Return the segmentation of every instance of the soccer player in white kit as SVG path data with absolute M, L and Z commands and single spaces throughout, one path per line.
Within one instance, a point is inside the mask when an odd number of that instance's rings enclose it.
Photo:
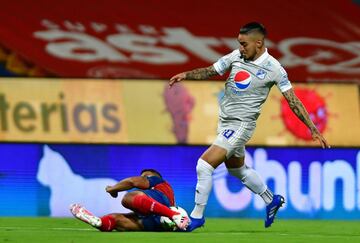
M 225 94 L 220 103 L 218 134 L 214 142 L 202 155 L 196 165 L 197 181 L 195 197 L 195 206 L 190 216 L 191 223 L 187 230 L 191 231 L 204 225 L 205 219 L 203 215 L 212 187 L 212 176 L 214 169 L 224 162 L 230 174 L 240 179 L 244 185 L 256 194 L 260 195 L 266 204 L 266 212 L 265 227 L 269 227 L 273 222 L 277 212 L 284 202 L 284 198 L 280 195 L 274 195 L 266 186 L 255 170 L 247 166 L 244 162 L 244 153 L 245 145 L 252 135 L 256 126 L 256 122 L 263 104 L 267 98 L 272 86 L 276 85 L 284 96 L 292 110 L 301 121 L 309 128 L 314 140 L 318 140 L 322 147 L 326 149 L 330 146 L 311 120 L 305 108 L 294 92 L 286 72 L 279 62 L 267 52 L 265 45 L 266 29 L 261 23 L 253 22 L 242 26 L 237 39 L 241 47 L 224 56 L 211 66 L 180 73 L 172 77 L 169 83 L 170 87 L 176 83 L 185 80 L 202 80 L 217 75 L 222 75 L 230 70 L 230 74 L 225 84 Z

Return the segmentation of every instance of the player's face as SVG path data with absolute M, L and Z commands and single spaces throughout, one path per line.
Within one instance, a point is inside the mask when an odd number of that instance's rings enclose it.
M 239 34 L 238 39 L 238 41 L 240 45 L 239 49 L 242 56 L 246 61 L 252 61 L 256 58 L 259 51 L 259 41 L 254 35 L 250 34 L 251 35 L 243 34 Z

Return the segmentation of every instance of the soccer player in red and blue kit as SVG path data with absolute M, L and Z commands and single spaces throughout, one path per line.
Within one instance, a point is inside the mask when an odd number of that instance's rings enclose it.
M 181 215 L 177 212 L 173 211 L 169 207 L 175 205 L 174 193 L 169 183 L 164 180 L 159 172 L 153 169 L 145 169 L 141 172 L 141 176 L 130 177 L 122 180 L 115 185 L 106 187 L 106 191 L 114 198 L 118 197 L 118 192 L 133 189 L 133 191 L 126 193 L 122 200 L 122 205 L 127 208 L 133 211 L 133 213 L 122 214 L 116 213 L 109 214 L 102 217 L 98 217 L 94 215 L 79 204 L 71 204 L 70 209 L 71 213 L 77 218 L 97 228 L 102 231 L 113 231 L 114 229 L 120 231 L 165 231 L 160 222 L 160 217 L 165 216 L 171 219 L 177 226 L 181 230 L 185 230 L 189 223 L 189 218 Z

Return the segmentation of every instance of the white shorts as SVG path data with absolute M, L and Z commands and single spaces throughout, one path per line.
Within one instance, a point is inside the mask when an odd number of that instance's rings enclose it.
M 254 121 L 252 122 L 242 122 L 237 126 L 230 125 L 224 126 L 219 126 L 218 130 L 218 134 L 213 144 L 221 147 L 227 150 L 226 158 L 228 159 L 233 155 L 240 158 L 245 156 L 245 145 L 250 139 L 254 131 L 256 126 L 256 122 Z

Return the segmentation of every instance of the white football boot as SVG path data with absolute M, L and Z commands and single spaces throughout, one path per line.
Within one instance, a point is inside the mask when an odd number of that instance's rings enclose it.
M 70 210 L 74 217 L 92 226 L 97 228 L 101 227 L 102 223 L 100 218 L 98 217 L 97 217 L 87 210 L 82 206 L 79 204 L 71 204 L 70 206 Z
M 172 221 L 176 224 L 179 229 L 185 231 L 188 226 L 190 221 L 188 217 L 186 216 L 184 216 L 179 213 L 180 214 L 177 214 L 172 217 Z

